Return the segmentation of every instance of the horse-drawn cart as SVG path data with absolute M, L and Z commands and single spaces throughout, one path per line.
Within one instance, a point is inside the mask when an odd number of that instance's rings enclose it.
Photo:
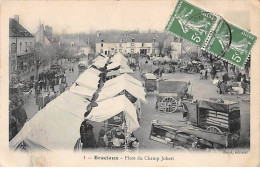
M 235 147 L 237 144 L 240 138 L 241 123 L 240 122 L 240 109 L 237 102 L 229 101 L 220 102 L 209 100 L 188 100 L 183 102 L 186 111 L 183 117 L 187 120 L 187 124 L 176 125 L 176 123 L 154 120 L 152 124 L 150 139 L 159 142 L 175 147 L 184 149 L 204 149 Z
M 178 107 L 182 105 L 181 102 L 182 99 L 190 97 L 190 96 L 191 95 L 187 94 L 190 83 L 186 81 L 170 80 L 159 80 L 158 83 L 157 92 L 158 90 L 156 105 L 157 108 L 160 113 L 172 113 L 176 111 Z

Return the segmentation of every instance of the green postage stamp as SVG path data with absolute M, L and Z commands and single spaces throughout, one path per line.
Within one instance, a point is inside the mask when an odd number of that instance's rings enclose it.
M 249 32 L 231 24 L 226 21 L 221 17 L 215 14 L 206 11 L 195 6 L 184 0 L 179 0 L 171 17 L 165 29 L 178 36 L 198 46 L 202 49 L 219 57 L 233 64 L 238 66 L 243 67 L 246 62 L 252 48 L 257 38 L 257 37 Z

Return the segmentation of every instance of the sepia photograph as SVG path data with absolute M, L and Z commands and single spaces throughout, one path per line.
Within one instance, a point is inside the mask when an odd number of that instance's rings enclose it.
M 250 52 L 254 42 L 245 41 L 255 35 L 250 8 L 238 7 L 230 9 L 228 4 L 224 10 L 211 11 L 218 2 L 173 0 L 173 1 L 78 1 L 73 3 L 69 1 L 2 1 L 5 14 L 6 31 L 8 38 L 8 57 L 1 58 L 1 63 L 7 63 L 7 74 L 5 88 L 5 103 L 6 111 L 8 128 L 0 130 L 8 134 L 8 151 L 14 154 L 51 153 L 68 150 L 72 154 L 84 154 L 83 160 L 118 160 L 127 161 L 140 159 L 123 154 L 151 153 L 151 155 L 143 155 L 140 160 L 157 162 L 174 161 L 173 153 L 182 154 L 206 153 L 237 154 L 245 155 L 252 152 L 252 96 L 252 65 L 257 63 L 252 63 L 255 53 Z M 218 11 L 229 29 L 221 35 L 211 31 L 215 24 L 208 23 L 215 15 Z M 183 9 L 176 3 L 187 3 L 213 12 L 191 20 L 189 17 L 196 14 L 196 9 L 192 9 L 188 6 Z M 206 30 L 213 34 L 211 46 L 204 48 L 197 44 L 203 36 L 207 37 Z M 224 56 L 234 51 L 235 55 L 234 63 L 239 56 L 244 55 L 243 65 L 235 64 Z M 238 37 L 235 26 L 245 32 L 242 38 Z M 164 156 L 156 156 L 153 152 L 170 153 Z M 177 6 L 181 9 L 180 14 L 174 14 Z M 221 56 L 216 55 L 216 50 L 221 49 Z M 190 32 L 196 32 L 189 41 Z M 259 6 L 251 8 L 259 12 Z M 93 155 L 91 153 L 101 153 L 106 155 Z M 120 154 L 114 157 L 112 153 Z M 253 79 L 254 83 L 260 83 Z

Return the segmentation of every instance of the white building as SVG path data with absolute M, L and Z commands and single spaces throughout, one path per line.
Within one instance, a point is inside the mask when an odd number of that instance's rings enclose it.
M 13 18 L 15 19 L 9 18 L 9 64 L 10 78 L 11 78 L 16 75 L 18 75 L 26 72 L 31 71 L 32 68 L 34 64 L 33 57 L 31 52 L 30 47 L 33 47 L 35 43 L 35 37 L 29 32 L 21 25 L 19 23 L 19 16 L 17 15 Z
M 120 52 L 124 54 L 133 54 L 135 53 L 147 55 L 154 55 L 158 54 L 158 43 L 156 40 L 155 36 L 151 33 L 147 33 L 143 34 L 136 34 L 111 36 L 107 35 L 103 35 L 97 34 L 96 49 L 96 54 L 101 53 L 103 53 L 107 55 L 112 55 L 118 52 Z
M 45 29 L 43 24 L 42 23 L 39 27 L 39 30 L 36 32 L 35 37 L 36 42 L 38 42 L 44 45 L 46 45 L 50 46 L 52 44 L 53 40 L 52 31 L 52 27 L 51 27 L 47 25 L 46 24 Z

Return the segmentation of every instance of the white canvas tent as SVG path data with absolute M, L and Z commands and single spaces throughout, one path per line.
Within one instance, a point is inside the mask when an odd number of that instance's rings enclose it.
M 120 61 L 121 63 L 121 61 L 126 62 L 128 61 L 124 56 L 122 53 L 118 53 L 114 55 L 111 59 L 112 62 Z
M 98 56 L 100 57 L 95 58 L 93 61 L 92 65 L 96 66 L 98 68 L 103 68 L 107 62 L 109 58 L 107 57 L 103 58 L 105 57 Z
M 79 132 L 81 123 L 84 119 L 84 115 L 87 105 L 90 103 L 82 97 L 69 91 L 66 91 L 49 103 L 41 110 L 31 119 L 27 122 L 21 130 L 9 143 L 10 149 L 16 149 L 23 141 L 29 147 L 33 147 L 37 146 L 40 148 L 44 148 L 48 150 L 60 150 L 58 149 L 67 150 L 73 150 L 77 140 L 81 137 Z
M 157 79 L 155 75 L 151 73 L 146 73 L 145 76 L 147 79 L 156 80 Z
M 74 83 L 70 88 L 69 90 L 74 93 L 77 94 L 82 95 L 82 96 L 87 98 L 90 99 L 91 99 L 93 95 L 95 92 L 95 91 L 85 87 L 83 87 L 79 85 L 77 85 Z
M 103 87 L 99 93 L 99 98 L 98 96 L 97 101 L 101 101 L 108 98 L 116 96 L 116 95 L 125 90 L 129 92 L 131 95 L 145 103 L 148 103 L 145 98 L 146 92 L 145 94 L 144 88 L 126 80 L 125 81 L 121 81 L 114 84 L 110 86 Z
M 131 69 L 121 69 L 120 67 L 119 72 L 121 74 L 128 73 L 133 74 L 135 72 Z
M 137 118 L 136 109 L 134 105 L 123 95 L 120 95 L 120 96 L 109 98 L 100 102 L 98 102 L 98 106 L 93 108 L 89 115 L 88 114 L 87 119 L 92 120 L 90 121 L 102 122 L 120 113 L 120 112 L 124 112 L 125 116 L 126 124 L 129 131 L 134 131 L 138 128 L 140 127 Z M 112 105 L 117 106 L 115 107 L 111 107 Z
M 119 76 L 116 76 L 118 77 L 112 79 L 105 82 L 104 87 L 106 87 L 114 84 L 118 82 L 126 80 L 135 84 L 142 87 L 142 82 L 127 74 L 123 74 Z
M 114 62 L 113 62 L 107 66 L 107 70 L 115 69 L 115 68 L 119 67 L 123 69 L 130 69 L 130 68 L 127 63 L 128 62 L 122 61 L 116 61 Z
M 83 87 L 86 87 L 90 89 L 91 90 L 95 91 L 97 90 L 100 78 L 96 71 L 94 71 L 92 67 L 91 69 L 87 69 L 86 71 L 82 73 L 76 81 L 77 84 Z

